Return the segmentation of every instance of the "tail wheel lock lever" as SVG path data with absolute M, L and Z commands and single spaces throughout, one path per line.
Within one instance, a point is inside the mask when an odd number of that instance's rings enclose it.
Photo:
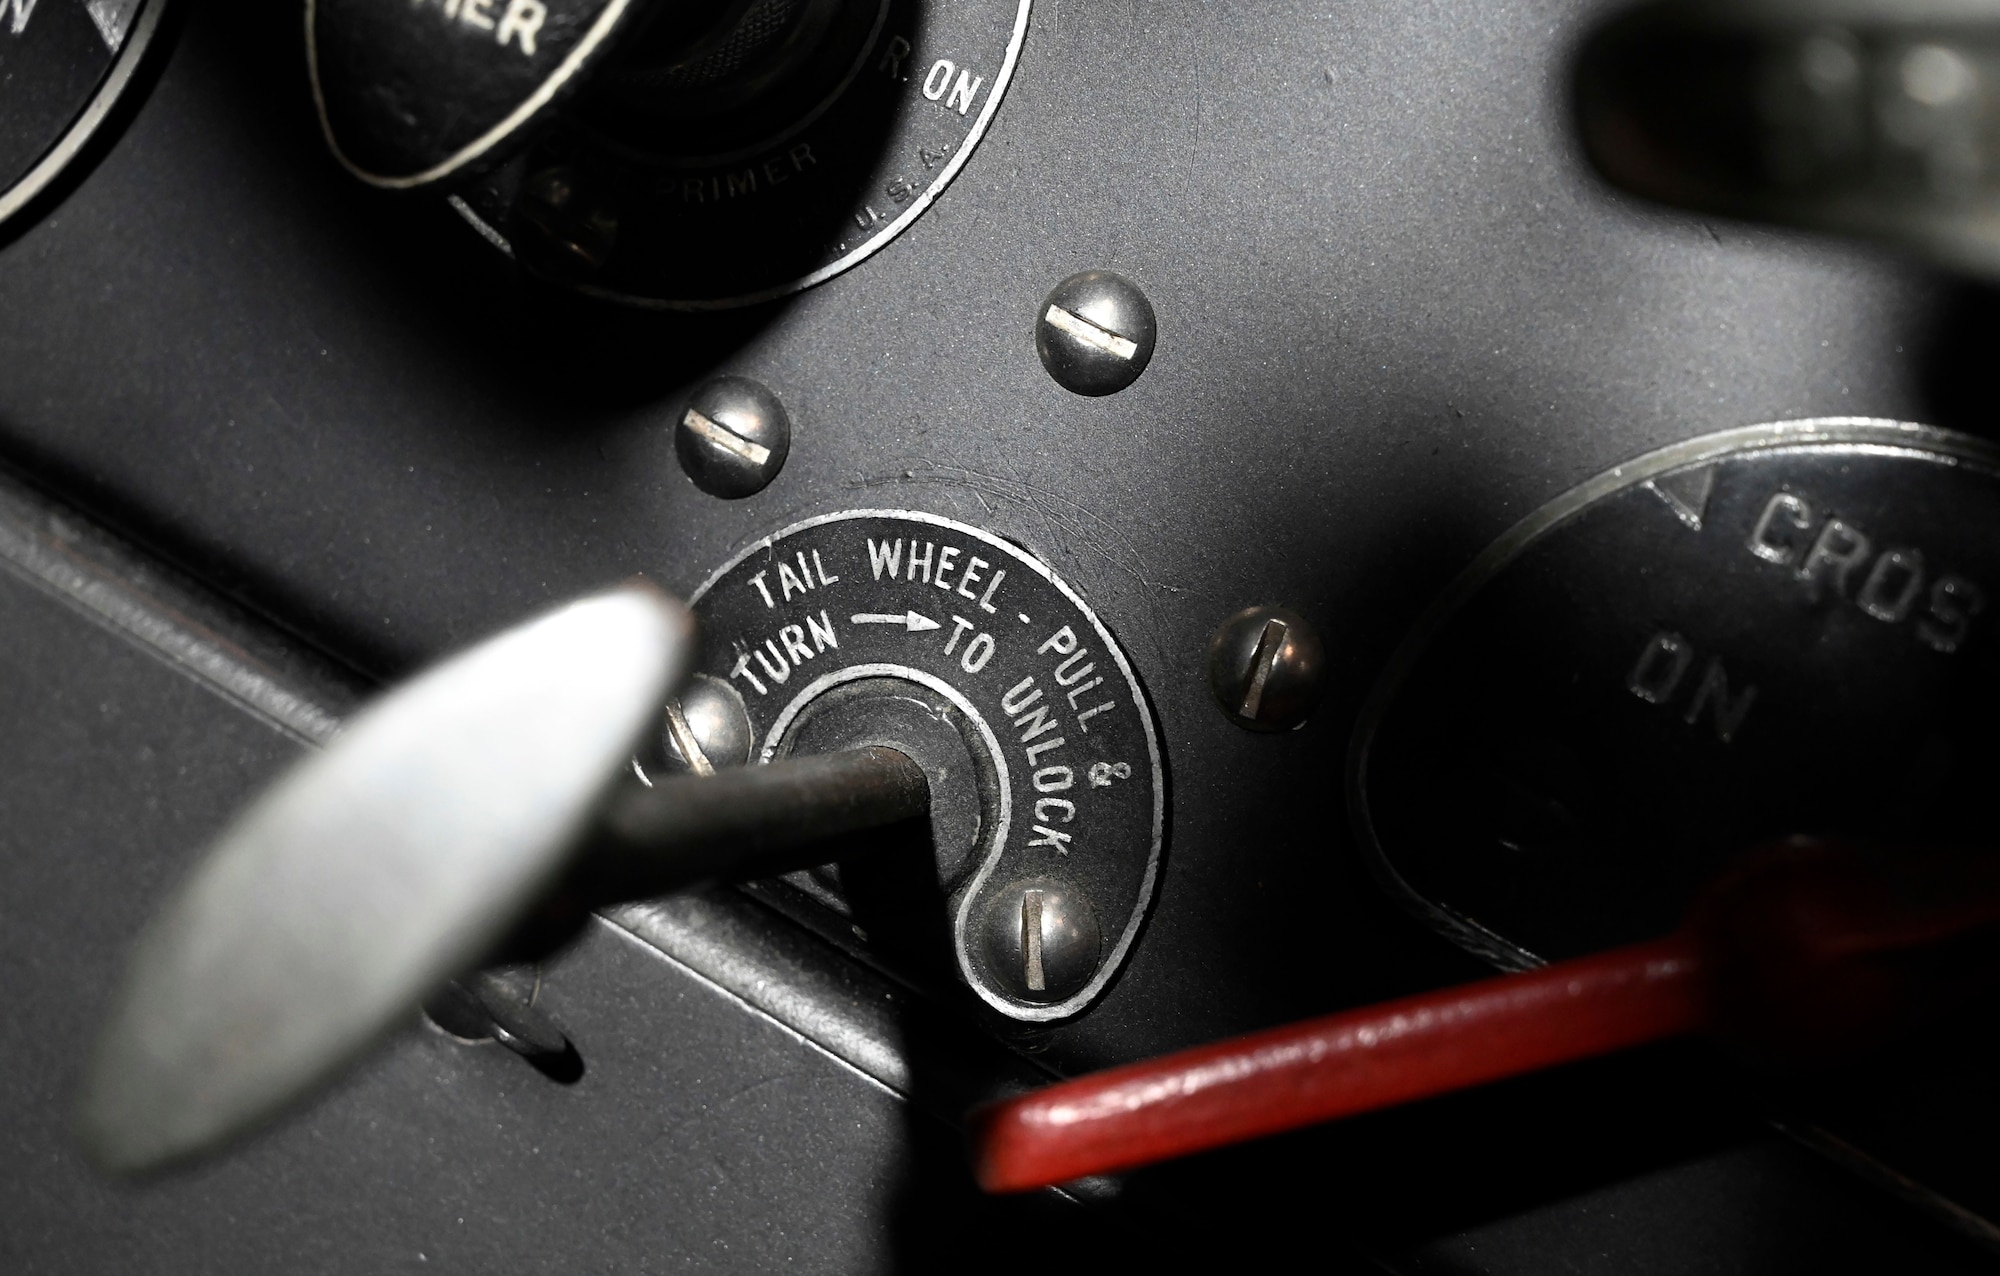
M 259 797 L 221 836 L 140 937 L 85 1076 L 79 1120 L 88 1152 L 107 1170 L 145 1172 L 217 1147 L 310 1094 L 430 999 L 457 1022 L 487 1021 L 488 1034 L 533 1057 L 567 1050 L 559 1030 L 496 977 L 466 973 L 492 957 L 566 936 L 592 908 L 720 878 L 762 876 L 819 863 L 825 838 L 925 816 L 931 799 L 924 771 L 895 749 L 867 747 L 640 786 L 629 764 L 690 668 L 694 622 L 682 603 L 636 585 L 581 600 L 486 641 L 391 692 Z

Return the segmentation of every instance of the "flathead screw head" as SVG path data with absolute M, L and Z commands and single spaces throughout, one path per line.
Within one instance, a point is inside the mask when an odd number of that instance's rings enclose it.
M 1101 952 L 1101 934 L 1092 909 L 1072 887 L 1051 880 L 1028 880 L 994 893 L 987 905 L 982 927 L 984 956 L 995 977 L 1010 994 L 1023 1001 L 1043 1003 L 1059 1002 L 1082 988 L 1098 968 Z
M 1046 369 L 1059 384 L 1079 395 L 1100 396 L 1118 392 L 1136 381 L 1151 359 L 1157 335 L 1157 321 L 1150 303 L 1134 282 L 1110 271 L 1096 270 L 1077 274 L 1061 282 L 1043 303 L 1036 326 L 1036 349 Z
M 777 395 L 759 383 L 742 377 L 724 376 L 704 384 L 691 397 L 676 426 L 676 453 L 687 476 L 704 492 L 727 499 L 745 498 L 765 488 L 783 467 L 789 448 L 791 423 Z
M 752 745 L 752 729 L 742 697 L 732 686 L 705 673 L 696 673 L 677 699 L 668 705 L 662 740 L 668 769 L 708 775 L 715 770 L 747 765 Z
M 1211 688 L 1226 715 L 1239 725 L 1254 731 L 1282 732 L 1302 725 L 1319 701 L 1325 685 L 1326 661 L 1323 645 L 1311 625 L 1296 613 L 1279 607 L 1257 606 L 1244 609 L 1222 623 L 1208 645 L 1208 672 Z

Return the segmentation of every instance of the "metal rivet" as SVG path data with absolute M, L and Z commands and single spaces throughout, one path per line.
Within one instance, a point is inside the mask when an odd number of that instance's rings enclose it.
M 995 893 L 987 905 L 983 930 L 985 957 L 995 977 L 1010 994 L 1022 1000 L 1043 1003 L 1059 1001 L 1080 989 L 1098 968 L 1102 941 L 1094 914 L 1082 897 L 1069 886 L 1049 880 L 1022 881 Z
M 1042 304 L 1036 327 L 1036 348 L 1045 367 L 1059 384 L 1079 395 L 1098 396 L 1112 394 L 1132 384 L 1145 369 L 1153 353 L 1158 325 L 1151 304 L 1133 282 L 1113 272 L 1098 270 L 1077 274 L 1061 282 Z
M 731 686 L 707 674 L 695 674 L 678 699 L 667 706 L 663 743 L 666 762 L 671 769 L 711 775 L 716 769 L 747 765 L 752 744 L 752 730 L 742 698 Z
M 509 966 L 477 971 L 450 982 L 424 1004 L 425 1015 L 444 1032 L 469 1042 L 493 1040 L 524 1056 L 561 1055 L 570 1049 L 566 1035 L 535 1004 L 540 985 L 540 974 L 533 966 Z
M 1211 688 L 1225 713 L 1240 726 L 1256 731 L 1285 731 L 1301 725 L 1316 706 L 1324 689 L 1326 660 L 1322 643 L 1313 628 L 1297 613 L 1278 607 L 1256 606 L 1233 615 L 1218 628 L 1208 647 L 1208 669 Z
M 728 499 L 747 497 L 765 488 L 782 468 L 789 450 L 790 428 L 788 416 L 775 394 L 761 384 L 743 377 L 727 376 L 710 381 L 693 393 L 676 426 L 676 451 L 682 467 L 694 484 L 709 494 Z
M 523 262 L 537 273 L 562 281 L 572 281 L 595 273 L 605 264 L 615 245 L 618 228 L 617 215 L 604 200 L 596 196 L 578 172 L 564 165 L 539 171 L 526 179 L 512 210 L 517 233 L 514 237 L 523 253 Z

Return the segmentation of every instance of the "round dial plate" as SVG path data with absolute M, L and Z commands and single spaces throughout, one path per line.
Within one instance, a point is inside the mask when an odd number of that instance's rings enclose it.
M 1163 841 L 1164 799 L 1161 754 L 1152 714 L 1124 653 L 1082 599 L 1033 556 L 986 531 L 922 512 L 858 509 L 805 521 L 760 541 L 720 570 L 693 597 L 702 632 L 696 671 L 733 687 L 749 713 L 752 764 L 784 754 L 796 729 L 852 689 L 899 685 L 953 723 L 979 761 L 985 793 L 975 855 L 949 895 L 958 972 L 986 1004 L 1015 1019 L 1046 1022 L 1076 1014 L 1105 988 L 1137 935 L 1154 888 Z M 1019 972 L 995 969 L 986 936 L 998 909 L 1018 911 L 1024 882 L 1086 902 L 1098 934 L 1095 961 L 1058 1000 L 1021 995 Z
M 47 187 L 84 148 L 129 84 L 158 24 L 165 0 L 8 0 L 0 5 L 0 223 L 7 220 Z
M 1989 790 L 2000 756 L 1993 729 L 2000 695 L 2000 451 L 1981 441 L 1915 425 L 1841 418 L 1756 426 L 1695 440 L 1644 456 L 1559 497 L 1498 541 L 1447 590 L 1393 659 L 1364 713 L 1351 755 L 1351 807 L 1360 839 L 1385 881 L 1439 930 L 1492 961 L 1513 967 L 1663 934 L 1678 923 L 1704 882 L 1753 844 L 1800 833 L 1902 844 L 1991 841 Z
M 666 137 L 642 156 L 627 137 L 612 138 L 589 118 L 606 91 L 595 84 L 520 167 L 453 197 L 454 207 L 490 241 L 512 253 L 524 229 L 510 214 L 520 174 L 559 168 L 584 187 L 601 225 L 616 225 L 601 259 L 563 282 L 586 294 L 648 307 L 691 310 L 730 308 L 769 300 L 830 280 L 880 249 L 912 223 L 957 175 L 988 128 L 1012 78 L 1029 22 L 1030 0 L 882 0 L 878 7 L 853 9 L 866 22 L 823 95 L 764 127 L 733 135 L 685 129 L 685 142 Z

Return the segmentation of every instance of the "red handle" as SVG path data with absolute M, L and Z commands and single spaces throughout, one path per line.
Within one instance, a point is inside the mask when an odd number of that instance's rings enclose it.
M 990 1191 L 1016 1191 L 1129 1168 L 1209 1148 L 1471 1086 L 1680 1034 L 1709 1030 L 1746 1049 L 1777 1058 L 1824 1056 L 1874 1044 L 1926 1014 L 1980 1012 L 1975 996 L 2000 979 L 2000 854 L 1990 853 L 1869 852 L 1795 841 L 1747 858 L 1708 892 L 1683 930 L 1665 939 L 1246 1036 L 1063 1083 L 975 1113 L 976 1175 Z
M 1316 1019 L 1087 1076 L 989 1107 L 977 1116 L 977 1177 L 988 1191 L 1018 1191 L 1122 1169 L 1478 1084 L 1694 1030 L 1706 1021 L 1699 952 L 1686 934 L 1533 970 Z

